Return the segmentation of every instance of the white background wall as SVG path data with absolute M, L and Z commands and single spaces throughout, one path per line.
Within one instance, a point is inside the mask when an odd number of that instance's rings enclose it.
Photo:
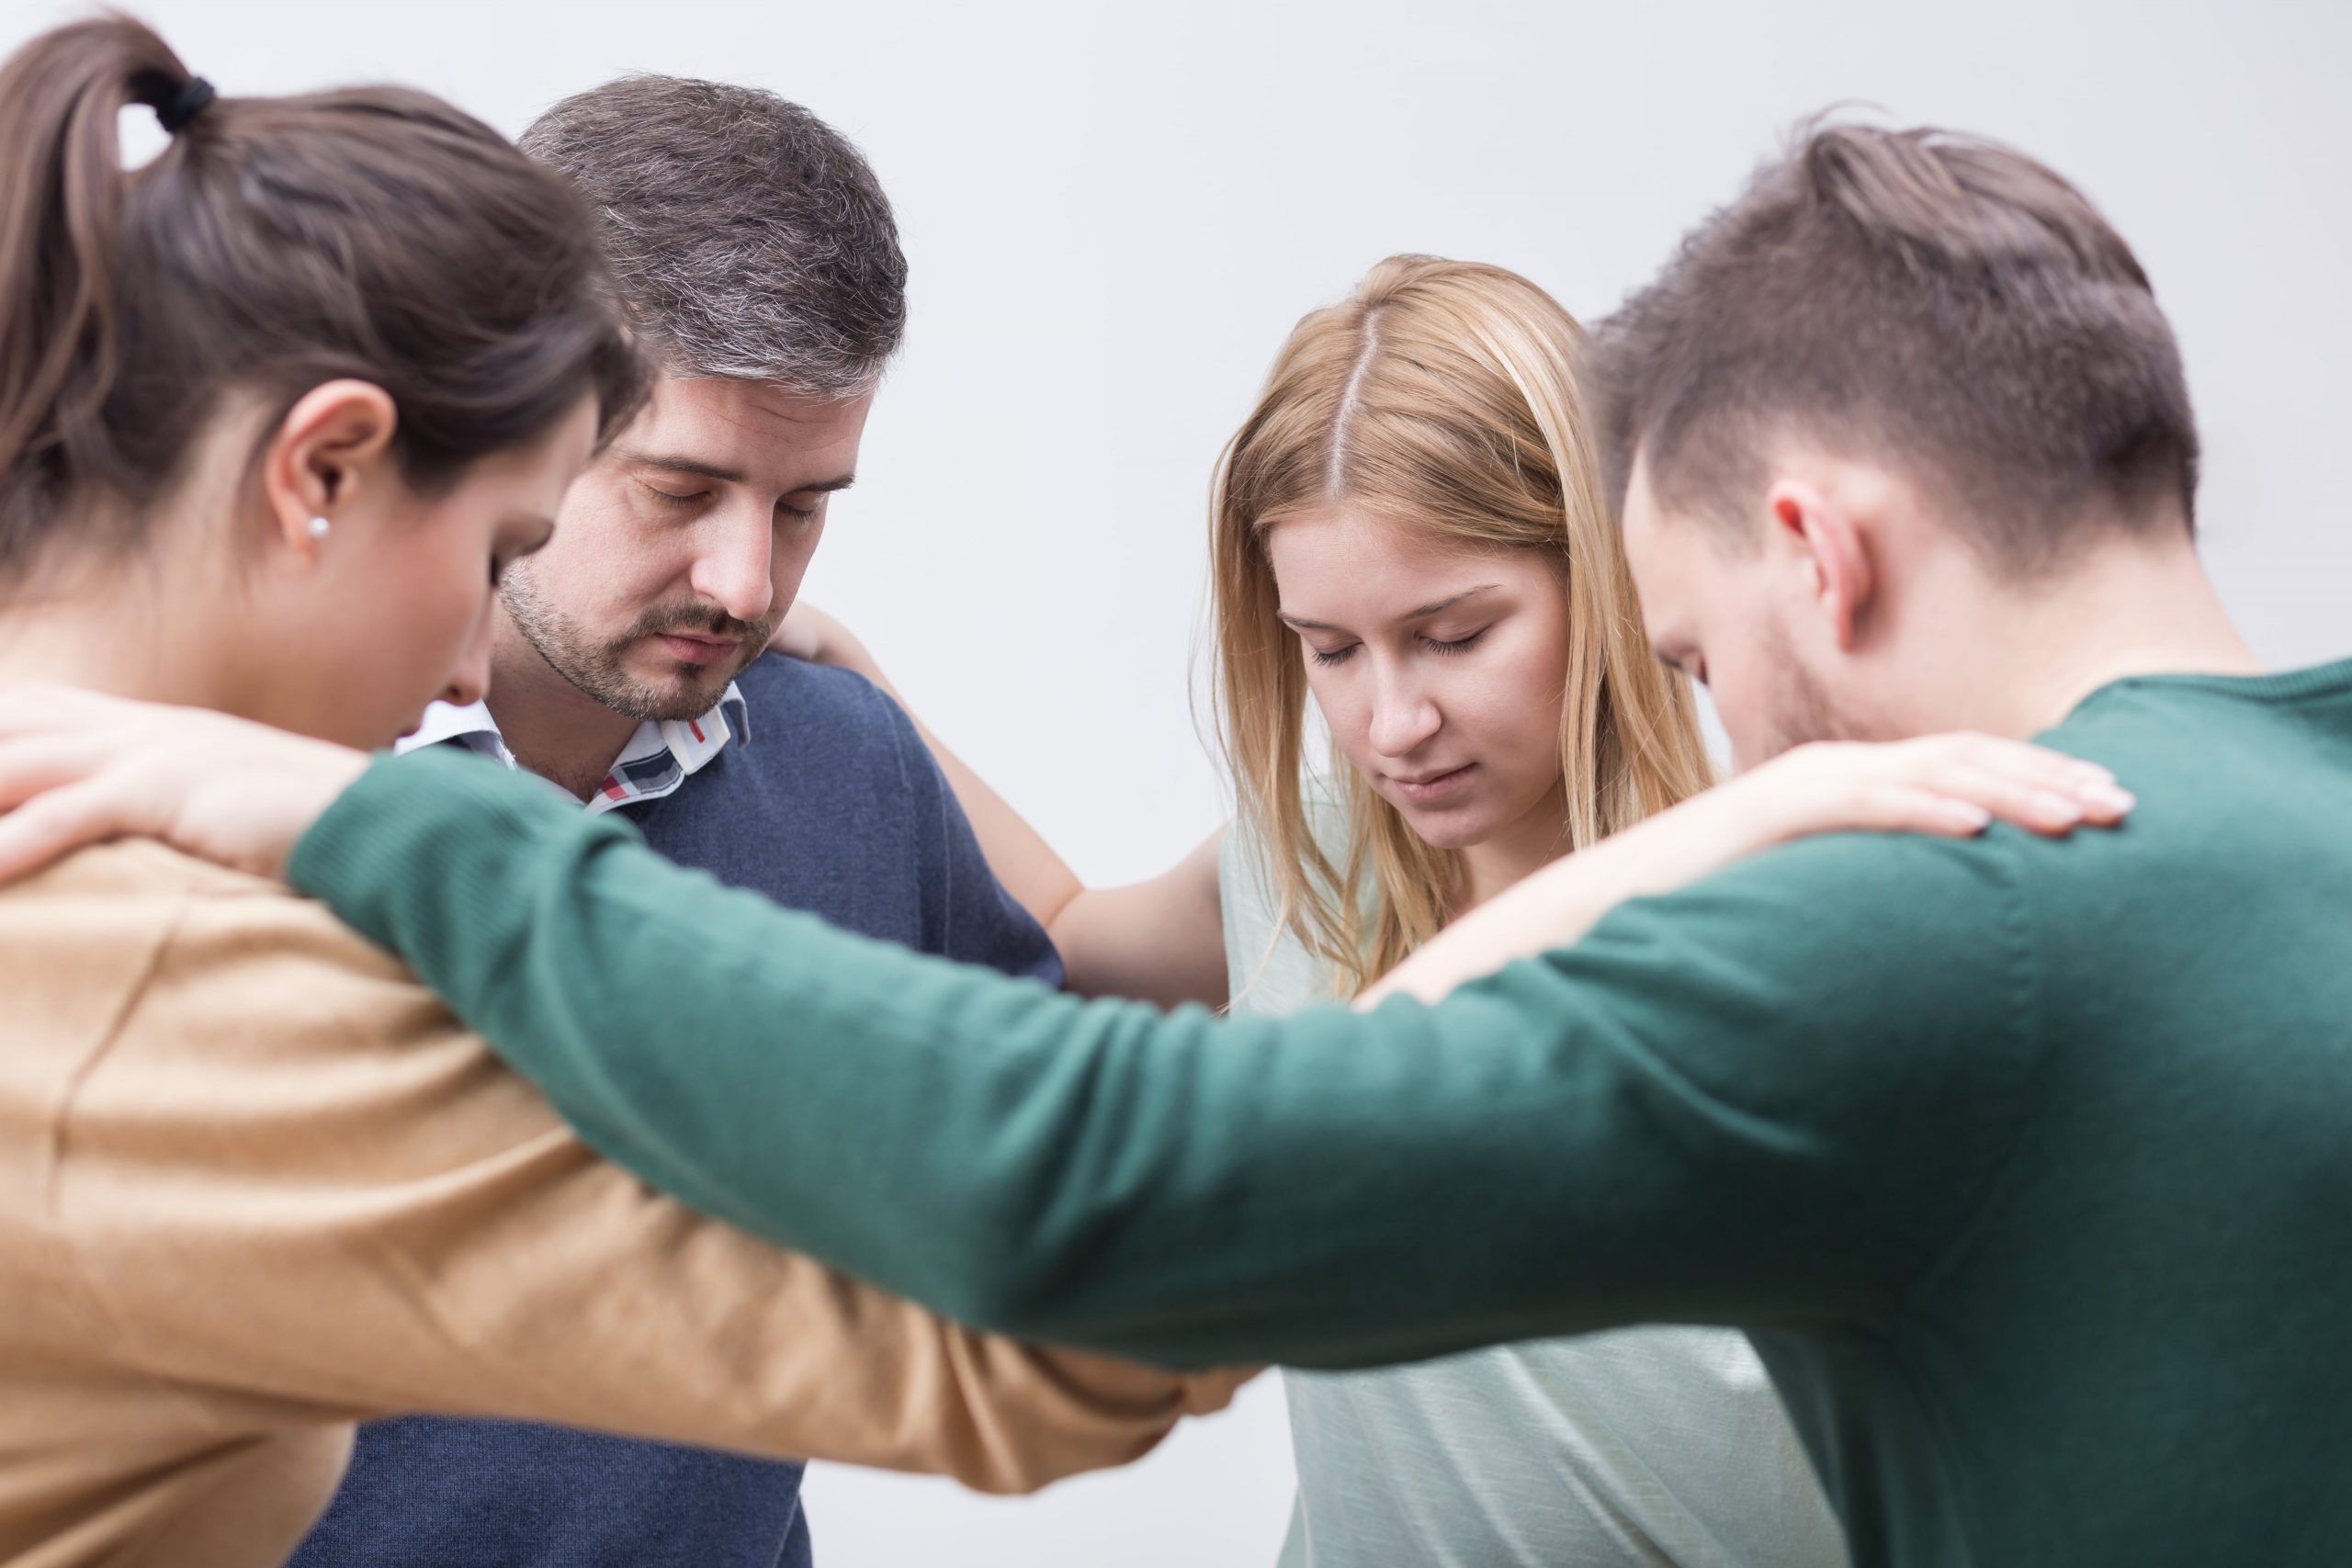
M 550 100 L 631 68 L 756 82 L 811 107 L 866 149 L 897 204 L 913 265 L 911 342 L 875 414 L 857 491 L 839 503 L 809 592 L 861 628 L 915 705 L 1098 882 L 1158 871 L 1220 819 L 1220 790 L 1190 713 L 1203 589 L 1204 501 L 1210 462 L 1290 323 L 1387 253 L 1412 249 L 1489 260 L 1526 272 L 1587 317 L 1605 312 L 1799 116 L 1840 99 L 2003 136 L 2047 158 L 2089 190 L 2138 248 L 2182 337 L 2210 452 L 2201 505 L 2211 563 L 2259 650 L 2284 664 L 2352 652 L 2344 368 L 2352 359 L 2352 6 L 2242 0 L 1979 0 L 1931 7 L 1881 0 L 1584 5 L 1360 0 L 1079 6 L 992 0 L 841 3 L 128 0 L 229 95 L 394 77 L 438 91 L 512 133 Z M 1264 1563 L 1279 1537 L 1290 1483 L 1278 1393 L 1269 1381 L 1140 1466 L 1015 1503 L 974 1500 L 942 1483 L 824 1469 L 808 1489 L 828 1568 L 948 1561 L 966 1565 Z M 0 47 L 76 12 L 46 0 L 0 0 Z

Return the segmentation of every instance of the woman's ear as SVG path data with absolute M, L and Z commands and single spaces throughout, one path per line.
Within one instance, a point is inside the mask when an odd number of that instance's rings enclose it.
M 397 408 L 390 395 L 373 383 L 346 378 L 324 383 L 303 394 L 279 421 L 265 447 L 260 469 L 263 494 L 273 541 L 288 545 L 305 557 L 314 557 L 337 516 L 390 482 Z

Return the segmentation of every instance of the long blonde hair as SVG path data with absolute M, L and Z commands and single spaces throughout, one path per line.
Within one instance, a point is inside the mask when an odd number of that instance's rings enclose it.
M 1380 263 L 1344 302 L 1305 316 L 1283 346 L 1256 408 L 1226 446 L 1216 471 L 1211 519 L 1219 736 L 1235 779 L 1242 821 L 1265 855 L 1283 927 L 1340 976 L 1343 995 L 1361 990 L 1440 930 L 1460 875 L 1458 852 L 1431 847 L 1339 756 L 1330 770 L 1343 784 L 1349 840 L 1336 865 L 1307 823 L 1303 787 L 1307 681 L 1297 640 L 1277 619 L 1279 597 L 1265 540 L 1284 519 L 1344 501 L 1445 544 L 1551 552 L 1564 564 L 1571 626 L 1560 744 L 1569 850 L 1581 849 L 1705 787 L 1711 778 L 1688 683 L 1651 656 L 1574 377 L 1584 334 L 1568 312 L 1535 285 L 1501 267 L 1404 255 Z

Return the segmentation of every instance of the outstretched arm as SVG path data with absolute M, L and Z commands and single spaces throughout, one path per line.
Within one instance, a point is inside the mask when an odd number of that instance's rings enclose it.
M 1071 998 L 861 941 L 665 863 L 611 824 L 582 818 L 506 774 L 430 758 L 372 770 L 321 819 L 288 867 L 295 881 L 406 957 L 607 1154 L 688 1201 L 975 1324 L 1182 1364 L 1235 1359 L 1363 1365 L 1654 1317 L 1784 1321 L 1863 1315 L 1895 1298 L 1948 1237 L 1992 1161 L 2038 1040 L 2005 1011 L 2023 957 L 1982 933 L 2018 931 L 2003 848 L 1847 838 L 1799 847 L 1801 876 L 1763 877 L 1622 912 L 1578 949 L 1512 968 L 1433 1009 L 1396 1001 L 1368 1018 L 1326 1009 L 1276 1023 Z M 1835 955 L 1871 949 L 1902 990 L 1821 981 Z M 1871 867 L 1892 846 L 1912 876 Z
M 1150 1448 L 1182 1416 L 1222 1405 L 1237 1377 L 1190 1378 L 978 1334 L 688 1210 L 595 1156 L 398 966 L 313 904 L 243 882 L 209 891 L 112 886 L 116 922 L 167 933 L 61 1120 L 53 1213 L 109 1324 L 151 1375 L 266 1395 L 266 1404 L 338 1420 L 423 1411 L 560 1422 L 701 1445 L 946 1473 L 986 1491 L 1025 1491 L 1075 1472 L 1127 1461 Z M 6 952 L 20 975 L 69 938 L 39 929 L 18 902 Z
M 0 820 L 0 875 L 65 829 L 111 823 L 269 870 L 268 825 L 317 818 L 290 871 L 354 925 L 403 954 L 607 1154 L 686 1200 L 973 1323 L 1182 1364 L 1238 1359 L 1363 1365 L 1653 1317 L 1768 1323 L 1864 1315 L 1895 1296 L 1939 1251 L 2005 1147 L 2040 1034 L 2017 1008 L 2029 934 L 2011 865 L 2028 847 L 1846 835 L 1789 848 L 1673 897 L 1621 908 L 1575 949 L 1519 964 L 1432 1009 L 1396 1000 L 1367 1018 L 1324 1009 L 1279 1023 L 1080 1001 L 845 935 L 664 863 L 611 820 L 587 818 L 529 780 L 431 756 L 372 769 L 338 797 L 349 754 L 206 716 L 82 699 L 56 704 L 45 729 L 21 703 L 0 702 L 0 803 L 23 798 L 28 779 L 62 782 L 28 839 Z

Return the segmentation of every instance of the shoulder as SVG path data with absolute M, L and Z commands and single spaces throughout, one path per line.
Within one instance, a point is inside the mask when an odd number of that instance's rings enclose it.
M 820 781 L 827 787 L 843 790 L 907 789 L 928 793 L 936 787 L 937 770 L 911 721 L 895 701 L 859 674 L 769 652 L 737 678 L 746 707 L 750 733 L 744 755 L 763 770 L 788 770 L 800 784 Z
M 1333 977 L 1329 965 L 1311 955 L 1281 920 L 1281 873 L 1269 849 L 1244 818 L 1237 817 L 1227 830 L 1219 852 L 1218 884 L 1233 1010 L 1238 1013 L 1279 1014 L 1333 998 Z M 1302 809 L 1308 833 L 1335 863 L 1344 860 L 1349 833 L 1349 815 L 1343 798 L 1327 779 L 1315 779 L 1302 789 Z
M 107 1049 L 77 1088 L 74 1111 L 86 1149 L 131 1148 L 172 1119 L 237 1126 L 256 1146 L 284 1137 L 273 1156 L 290 1166 L 314 1153 L 330 1159 L 344 1132 L 422 1147 L 469 1125 L 502 1140 L 541 1134 L 555 1126 L 550 1113 L 401 961 L 345 925 L 324 906 L 273 882 L 216 868 L 154 845 L 131 842 L 81 855 L 0 901 L 0 929 L 8 929 L 10 988 L 39 989 L 62 976 L 111 996 Z
M 1904 833 L 1843 832 L 1809 837 L 1745 860 L 1679 892 L 1627 906 L 1689 919 L 1753 923 L 1792 943 L 1823 943 L 1876 933 L 1883 943 L 1904 939 L 1926 941 L 1954 927 L 1980 931 L 1985 917 L 2021 904 L 2024 886 L 2039 860 L 2065 848 L 2006 826 L 1996 826 L 1975 839 L 1960 840 Z
M 855 758 L 917 761 L 925 774 L 933 771 L 916 727 L 897 702 L 860 674 L 768 652 L 738 677 L 755 743 L 766 733 L 786 735 L 797 765 Z
M 2046 946 L 2027 892 L 2030 866 L 2067 848 L 2000 828 L 1975 840 L 1859 833 L 1818 836 L 1762 854 L 1671 895 L 1631 901 L 1608 914 L 1577 945 L 1551 954 L 1539 968 L 1595 1006 L 1624 1037 L 1731 1101 L 1803 1118 L 1813 1113 L 1786 1097 L 1817 1096 L 1888 1106 L 1973 1083 L 1994 1095 L 1985 1109 L 2014 1109 L 2013 1093 L 2047 1049 Z
M 399 958 L 345 924 L 322 902 L 296 893 L 281 883 L 220 868 L 151 845 L 174 863 L 148 872 L 152 883 L 169 882 L 178 905 L 165 956 L 154 980 L 157 990 L 183 1001 L 197 994 L 230 999 L 288 1024 L 300 1018 L 329 1026 L 334 1035 L 364 1038 L 372 1024 L 403 1035 L 421 1023 L 434 1032 L 458 1032 L 454 1018 Z
M 85 906 L 104 908 L 128 921 L 137 910 L 164 911 L 171 921 L 175 946 L 187 942 L 193 933 L 219 934 L 246 947 L 265 948 L 277 942 L 296 942 L 308 955 L 346 961 L 374 972 L 399 965 L 340 921 L 321 903 L 296 894 L 281 883 L 212 864 L 149 840 L 126 840 L 81 851 L 33 877 L 0 891 L 0 911 L 37 922 L 63 908 Z
M 0 900 L 34 901 L 64 894 L 122 897 L 291 897 L 283 886 L 194 858 L 159 842 L 142 839 L 126 839 L 97 845 L 78 852 L 0 893 Z
M 762 726 L 784 727 L 786 731 L 882 748 L 895 747 L 908 723 L 897 705 L 861 675 L 833 667 L 809 663 L 770 651 L 736 677 L 748 711 L 754 741 L 761 738 Z
M 2037 868 L 2064 857 L 2069 847 L 1998 825 L 1980 838 L 1959 840 L 1908 834 L 1842 833 L 1813 837 L 1759 854 L 1673 894 L 1629 901 L 1604 917 L 1575 950 L 1618 969 L 1672 975 L 1686 996 L 1695 977 L 1707 976 L 1726 1006 L 1786 1004 L 1826 1031 L 1846 1024 L 1865 1031 L 1892 1012 L 1931 1025 L 2012 1011 L 2036 991 L 2037 942 L 2028 888 Z
M 0 894 L 0 944 L 7 947 L 13 985 L 39 987 L 43 974 L 95 975 L 135 948 L 149 953 L 133 985 L 123 969 L 122 1007 L 148 1015 L 218 1022 L 225 1060 L 239 1055 L 234 1041 L 256 1036 L 300 1037 L 306 1030 L 322 1045 L 394 1045 L 419 1033 L 462 1033 L 445 1006 L 399 959 L 340 920 L 325 905 L 271 880 L 217 866 L 150 841 L 126 840 L 85 851 Z

